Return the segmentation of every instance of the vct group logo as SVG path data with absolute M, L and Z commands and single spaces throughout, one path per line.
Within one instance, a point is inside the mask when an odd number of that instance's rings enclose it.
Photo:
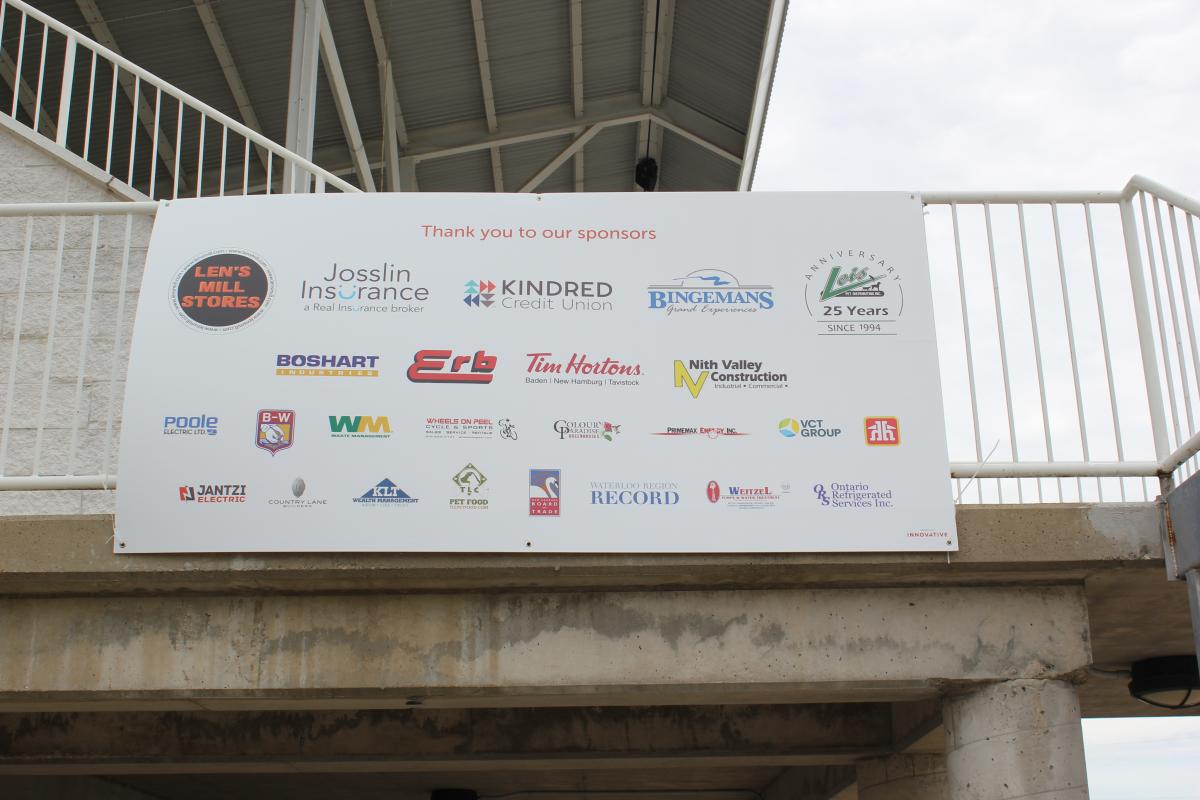
M 411 270 L 385 262 L 377 267 L 355 267 L 340 265 L 335 262 L 328 269 L 330 274 L 302 281 L 299 294 L 306 312 L 412 313 L 423 311 L 431 292 L 426 286 L 414 285 Z
M 499 308 L 509 310 L 557 312 L 608 312 L 613 310 L 613 302 L 607 299 L 613 294 L 612 284 L 601 281 L 577 281 L 502 279 L 498 281 L 486 279 L 471 279 L 464 284 L 464 303 L 468 308 L 479 309 Z
M 561 469 L 529 469 L 529 516 L 560 516 L 561 500 L 560 496 L 561 488 Z
M 179 486 L 179 501 L 184 502 L 211 503 L 245 503 L 247 494 L 245 484 L 198 484 Z
M 528 359 L 526 384 L 557 385 L 628 386 L 641 385 L 642 365 L 626 363 L 610 357 L 592 358 L 586 353 L 573 353 L 564 361 L 548 352 L 526 353 Z
M 736 437 L 749 435 L 748 433 L 740 432 L 736 428 L 728 426 L 689 426 L 683 427 L 668 426 L 662 431 L 655 431 L 652 435 L 658 436 L 681 437 L 701 436 L 710 439 L 716 439 L 728 436 Z
M 486 354 L 485 350 L 478 350 L 472 355 L 454 355 L 453 350 L 431 349 L 423 349 L 415 353 L 413 362 L 406 371 L 409 381 L 420 383 L 487 384 L 492 382 L 497 364 L 497 357 Z
M 215 436 L 218 432 L 218 420 L 217 416 L 201 415 L 194 416 L 164 416 L 163 421 L 163 434 L 178 436 Z
M 716 481 L 709 481 L 706 487 L 706 496 L 710 503 L 741 509 L 757 509 L 768 508 L 776 506 L 786 488 L 781 486 L 779 490 L 774 490 L 768 485 L 757 486 L 735 485 L 727 485 L 723 486 Z
M 397 506 L 402 505 L 409 505 L 417 503 L 418 499 L 412 497 L 388 478 L 384 478 L 374 486 L 370 488 L 359 497 L 352 498 L 352 502 L 360 504 Z
M 389 438 L 392 433 L 388 416 L 368 416 L 364 415 L 350 416 L 332 416 L 328 417 L 331 438 L 363 438 L 374 439 Z
M 558 435 L 561 440 L 577 440 L 584 439 L 595 440 L 600 439 L 611 442 L 620 434 L 620 425 L 608 421 L 598 420 L 566 420 L 560 419 L 553 422 L 553 429 Z
M 170 300 L 178 317 L 195 328 L 213 333 L 231 332 L 247 326 L 261 316 L 274 295 L 274 282 L 271 272 L 261 258 L 242 250 L 228 250 L 208 253 L 184 267 L 176 276 L 171 288 Z
M 783 418 L 778 425 L 778 430 L 781 436 L 788 438 L 836 438 L 840 436 L 843 430 L 839 428 L 826 426 L 823 419 Z
M 498 438 L 514 441 L 518 439 L 517 427 L 510 418 L 495 419 L 479 417 L 439 417 L 429 416 L 425 422 L 425 439 L 453 439 L 482 440 Z
M 814 498 L 820 506 L 841 509 L 860 509 L 893 508 L 894 500 L 892 490 L 880 490 L 866 483 L 847 482 L 843 483 L 817 484 L 813 487 Z
M 275 374 L 279 376 L 335 377 L 378 377 L 380 373 L 378 366 L 380 355 L 312 354 L 277 354 Z
M 782 389 L 787 387 L 788 374 L 767 371 L 761 361 L 726 359 L 722 360 L 702 359 L 674 360 L 674 387 L 687 389 L 695 400 L 708 385 L 718 389 Z
M 864 422 L 864 434 L 866 444 L 870 446 L 897 446 L 901 444 L 899 423 L 897 417 L 865 417 Z
M 295 434 L 296 414 L 293 410 L 268 409 L 258 411 L 257 418 L 256 438 L 255 442 L 257 447 L 270 452 L 273 456 L 283 449 L 293 446 Z
M 678 505 L 680 498 L 677 483 L 663 482 L 643 482 L 599 481 L 590 483 L 590 497 L 592 505 L 636 506 L 669 505 Z
M 489 506 L 489 499 L 481 495 L 488 480 L 486 476 L 476 467 L 469 462 L 450 479 L 458 490 L 458 496 L 449 499 L 449 508 L 457 510 L 486 510 Z
M 669 284 L 654 285 L 648 286 L 649 309 L 654 310 L 664 310 L 668 315 L 701 313 L 718 314 L 737 312 L 752 313 L 773 309 L 775 303 L 772 285 L 742 285 L 737 278 L 730 273 L 720 269 L 702 269 L 693 271 Z
M 810 315 L 821 323 L 821 335 L 894 335 L 893 324 L 902 315 L 904 300 L 900 272 L 882 256 L 868 250 L 849 249 L 834 251 L 818 258 L 805 273 L 805 302 Z

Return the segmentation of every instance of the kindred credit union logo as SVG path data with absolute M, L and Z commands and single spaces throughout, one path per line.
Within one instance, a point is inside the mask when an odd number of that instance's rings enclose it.
M 739 312 L 744 314 L 770 310 L 774 307 L 773 287 L 769 285 L 743 285 L 732 273 L 718 269 L 701 269 L 693 271 L 669 284 L 652 285 L 648 287 L 649 310 L 665 310 L 668 315 L 701 313 L 718 314 Z
M 561 505 L 561 469 L 529 469 L 529 516 L 559 516 Z
M 258 448 L 268 451 L 273 456 L 282 450 L 290 447 L 294 444 L 296 417 L 294 410 L 272 409 L 258 410 L 257 416 L 256 437 L 255 443 Z
M 864 422 L 864 434 L 866 444 L 870 446 L 897 446 L 901 444 L 899 423 L 897 417 L 865 417 Z
M 210 252 L 189 263 L 176 274 L 170 288 L 170 302 L 177 316 L 190 326 L 209 333 L 226 333 L 238 330 L 259 319 L 274 296 L 275 284 L 271 271 L 261 257 L 242 250 L 231 249 Z
M 576 312 L 597 312 L 612 311 L 613 303 L 608 299 L 614 290 L 611 284 L 603 281 L 504 279 L 497 281 L 486 279 L 471 279 L 464 283 L 464 303 L 468 308 L 479 309 L 497 307 L 503 310 L 521 311 Z
M 488 384 L 492 382 L 497 364 L 497 358 L 488 354 L 483 350 L 478 350 L 472 355 L 455 355 L 451 349 L 423 349 L 415 353 L 413 362 L 407 370 L 407 376 L 410 381 L 419 383 Z

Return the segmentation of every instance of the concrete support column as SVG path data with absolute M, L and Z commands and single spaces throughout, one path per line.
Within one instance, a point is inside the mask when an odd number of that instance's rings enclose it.
M 946 780 L 946 761 L 944 756 L 927 754 L 901 754 L 882 758 L 870 759 L 857 762 L 857 787 L 859 800 L 948 800 Z
M 948 699 L 944 709 L 949 800 L 1015 800 L 1037 796 L 1038 800 L 1086 800 L 1088 794 L 1079 706 L 1075 687 L 1067 682 L 1044 680 L 1013 680 L 990 686 L 972 694 Z

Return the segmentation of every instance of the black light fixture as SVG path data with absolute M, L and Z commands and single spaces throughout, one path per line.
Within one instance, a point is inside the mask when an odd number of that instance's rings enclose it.
M 659 167 L 656 159 L 648 155 L 639 160 L 636 164 L 635 169 L 635 182 L 637 186 L 648 192 L 654 191 L 657 184 Z
M 1158 657 L 1135 662 L 1131 665 L 1131 679 L 1128 686 L 1131 696 L 1150 705 L 1165 709 L 1178 710 L 1200 707 L 1200 669 L 1195 655 Z

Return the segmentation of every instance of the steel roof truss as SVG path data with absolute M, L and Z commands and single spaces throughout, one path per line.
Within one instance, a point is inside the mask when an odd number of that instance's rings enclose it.
M 471 0 L 471 7 L 473 19 L 475 40 L 486 119 L 489 133 L 495 133 L 498 129 L 498 124 L 485 28 L 482 0 Z
M 322 0 L 313 0 L 318 10 L 320 53 L 326 76 L 333 94 L 336 110 L 348 145 L 359 182 L 364 191 L 375 191 L 376 188 L 351 100 L 330 24 Z

